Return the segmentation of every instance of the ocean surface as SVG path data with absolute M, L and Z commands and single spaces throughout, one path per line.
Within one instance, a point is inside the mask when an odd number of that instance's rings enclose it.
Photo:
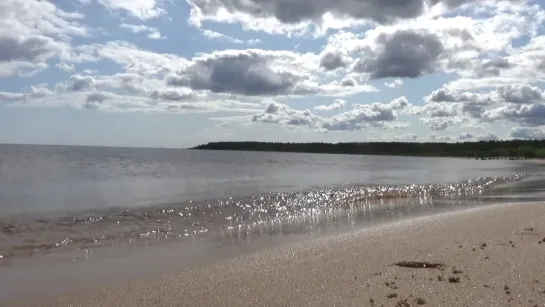
M 365 156 L 188 150 L 18 145 L 0 145 L 0 262 L 18 258 L 38 257 L 59 252 L 83 251 L 144 242 L 181 242 L 195 238 L 226 241 L 236 238 L 247 241 L 256 237 L 321 231 L 330 227 L 357 227 L 370 223 L 432 212 L 509 201 L 545 199 L 543 194 L 545 165 L 523 161 L 377 156 Z

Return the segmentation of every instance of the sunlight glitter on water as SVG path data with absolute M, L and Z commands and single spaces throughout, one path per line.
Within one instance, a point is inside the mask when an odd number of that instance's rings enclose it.
M 402 215 L 408 210 L 428 209 L 444 200 L 465 202 L 487 194 L 496 186 L 522 180 L 527 175 L 515 175 L 506 177 L 480 177 L 454 184 L 371 186 L 353 186 L 342 188 L 309 190 L 301 192 L 279 193 L 269 193 L 252 197 L 232 197 L 228 199 L 203 202 L 191 202 L 133 209 L 113 209 L 64 217 L 31 219 L 22 217 L 0 220 L 0 254 L 4 258 L 23 257 L 58 251 L 85 250 L 101 247 L 160 239 L 181 239 L 208 236 L 223 238 L 249 238 L 253 236 L 277 233 L 285 234 L 314 231 L 326 226 L 339 224 L 348 225 L 365 223 L 377 218 L 388 218 L 393 214 Z

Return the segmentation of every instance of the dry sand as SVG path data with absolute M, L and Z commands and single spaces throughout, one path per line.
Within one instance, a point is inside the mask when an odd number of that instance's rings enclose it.
M 345 234 L 290 245 L 260 252 L 225 261 L 212 266 L 190 272 L 173 273 L 160 278 L 63 298 L 59 301 L 39 304 L 38 306 L 273 306 L 527 306 L 545 306 L 545 217 L 545 203 L 521 203 L 494 206 L 419 218 L 413 220 L 393 223 Z M 428 263 L 427 268 L 411 268 L 421 264 L 410 261 Z M 405 260 L 408 267 L 394 265 Z M 428 264 L 439 264 L 436 268 Z

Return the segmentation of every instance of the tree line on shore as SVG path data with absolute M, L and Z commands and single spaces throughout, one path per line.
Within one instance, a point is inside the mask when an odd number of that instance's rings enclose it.
M 269 142 L 213 142 L 195 147 L 191 149 L 212 150 L 255 151 L 282 152 L 309 153 L 346 154 L 371 155 L 433 156 L 438 157 L 465 157 L 485 159 L 502 158 L 520 159 L 545 158 L 545 140 L 492 140 L 488 141 L 448 143 L 432 142 L 421 143 L 417 142 L 383 142 L 319 143 L 291 143 Z

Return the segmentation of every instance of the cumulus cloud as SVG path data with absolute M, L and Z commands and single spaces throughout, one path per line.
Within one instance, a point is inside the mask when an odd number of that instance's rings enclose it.
M 412 108 L 411 113 L 422 116 L 420 120 L 434 130 L 444 130 L 453 124 L 468 123 L 477 121 L 486 122 L 503 120 L 531 126 L 540 125 L 545 122 L 542 118 L 545 114 L 545 92 L 539 88 L 526 84 L 521 85 L 510 85 L 500 86 L 489 92 L 463 92 L 444 87 L 440 88 L 424 98 L 427 103 L 422 106 Z
M 187 93 L 173 92 L 176 90 L 163 89 L 152 92 L 149 96 L 123 93 L 123 94 L 91 88 L 85 91 L 60 91 L 54 92 L 47 90 L 38 89 L 29 93 L 20 93 L 0 92 L 0 102 L 12 106 L 43 107 L 66 107 L 107 112 L 148 112 L 159 113 L 216 112 L 256 113 L 262 105 L 257 103 L 236 101 L 227 99 L 219 99 L 215 97 L 209 97 L 205 100 L 200 100 L 200 96 L 194 97 Z M 52 94 L 43 94 L 48 91 Z
M 367 128 L 396 128 L 401 125 L 395 122 L 398 117 L 398 112 L 409 107 L 409 103 L 405 97 L 399 97 L 388 103 L 355 104 L 353 109 L 336 115 L 331 117 L 322 117 L 314 114 L 308 110 L 299 110 L 293 109 L 286 105 L 274 101 L 269 103 L 264 111 L 253 116 L 251 121 L 271 124 L 276 124 L 290 126 L 302 126 L 318 130 L 333 131 L 358 131 Z
M 458 139 L 462 141 L 466 141 L 475 139 L 475 134 L 474 134 L 470 132 L 465 132 L 467 133 L 463 133 L 459 135 Z
M 382 34 L 376 38 L 376 42 L 379 48 L 368 54 L 364 53 L 364 57 L 360 58 L 354 65 L 353 70 L 359 72 L 368 73 L 371 79 L 378 79 L 391 77 L 396 78 L 415 78 L 422 75 L 435 72 L 438 66 L 438 61 L 441 55 L 444 51 L 444 47 L 437 35 L 425 32 L 407 31 L 399 31 L 392 34 Z
M 324 68 L 327 71 L 336 70 L 334 69 L 340 68 L 344 68 L 348 66 L 352 60 L 348 57 L 340 53 L 326 52 L 321 56 L 320 63 L 320 67 Z
M 496 77 L 500 75 L 502 70 L 510 69 L 512 65 L 507 58 L 497 58 L 495 59 L 486 59 L 481 62 L 475 69 L 474 75 L 481 78 L 486 77 Z
M 120 10 L 128 13 L 133 16 L 143 20 L 146 20 L 158 17 L 164 14 L 165 10 L 158 6 L 158 0 L 98 0 L 98 3 L 102 4 L 105 7 L 113 11 L 118 11 Z
M 512 127 L 508 135 L 510 137 L 517 139 L 545 139 L 545 128 L 543 127 Z
M 411 109 L 411 113 L 415 115 L 423 115 L 427 117 L 453 117 L 460 114 L 460 109 L 459 105 L 453 104 L 436 103 L 432 102 L 433 103 L 428 103 L 422 106 L 416 106 Z
M 5 0 L 0 3 L 0 51 L 0 77 L 19 76 L 28 76 L 45 69 L 49 66 L 48 62 L 54 58 L 61 56 L 70 49 L 70 36 L 82 36 L 87 35 L 87 29 L 77 22 L 84 16 L 78 13 L 69 13 L 58 8 L 53 4 L 47 1 L 23 0 Z
M 343 80 L 342 79 L 341 86 L 346 87 L 353 87 L 358 85 L 357 81 L 353 78 L 347 78 Z
M 529 126 L 534 126 L 545 125 L 545 103 L 540 103 L 538 104 L 510 104 L 497 108 L 486 110 L 483 115 L 484 119 L 491 121 L 504 120 L 521 124 Z
M 536 35 L 537 29 L 545 20 L 545 12 L 536 6 L 525 6 L 523 11 L 528 11 L 523 14 L 519 12 L 510 12 L 517 17 L 505 15 L 501 21 L 506 24 L 500 27 L 500 20 L 496 21 L 497 25 L 494 33 L 488 33 L 486 39 L 480 46 L 481 52 L 476 54 L 482 54 L 490 46 L 496 45 L 490 38 L 494 37 L 496 42 L 501 40 L 503 44 L 488 52 L 508 54 L 503 57 L 491 57 L 486 54 L 481 58 L 466 60 L 463 69 L 455 71 L 463 77 L 450 82 L 448 86 L 461 90 L 471 90 L 509 85 L 521 85 L 535 82 L 541 80 L 545 80 L 545 73 L 543 69 L 545 61 L 545 35 Z M 513 39 L 526 37 L 530 37 L 529 43 L 512 50 L 511 44 Z
M 431 141 L 436 142 L 451 142 L 453 141 L 453 137 L 452 136 L 444 135 L 438 135 L 434 133 L 432 133 L 428 135 L 428 139 Z
M 503 100 L 507 102 L 520 104 L 545 103 L 545 92 L 539 88 L 528 84 L 521 85 L 508 85 L 500 87 L 497 89 L 499 95 Z
M 451 89 L 447 87 L 443 87 L 439 89 L 434 91 L 429 95 L 424 98 L 428 102 L 435 102 L 439 103 L 444 102 L 469 102 L 477 104 L 482 104 L 486 105 L 491 104 L 498 100 L 498 96 L 494 92 L 486 93 L 482 93 L 464 92 Z
M 26 93 L 2 92 L 0 92 L 0 102 L 9 103 L 28 101 L 34 99 L 38 98 L 42 98 L 54 95 L 54 92 L 44 87 L 36 87 L 32 86 L 30 92 Z
M 87 28 L 81 25 L 78 21 L 84 17 L 81 13 L 73 13 L 64 11 L 48 1 L 24 0 L 5 0 L 0 3 L 0 32 L 1 36 L 8 34 L 16 36 L 39 35 L 54 37 L 60 39 L 66 39 L 72 36 L 82 36 L 87 35 Z
M 361 1 L 345 0 L 338 2 L 328 0 L 314 1 L 306 0 L 298 2 L 274 0 L 265 2 L 261 2 L 253 0 L 243 2 L 237 1 L 215 0 L 216 1 L 204 0 L 192 0 L 191 3 L 205 14 L 216 14 L 222 10 L 243 12 L 256 17 L 274 17 L 284 23 L 294 23 L 317 20 L 322 17 L 325 13 L 330 12 L 342 16 L 348 16 L 360 19 L 372 19 L 382 22 L 386 22 L 391 21 L 396 18 L 410 18 L 415 17 L 421 14 L 424 8 L 424 4 L 422 0 L 410 0 L 399 3 L 370 0 Z
M 0 54 L 0 62 L 4 62 L 16 60 L 30 61 L 30 62 L 46 60 L 56 54 L 59 54 L 62 49 L 52 38 L 36 35 L 30 35 L 22 38 L 14 37 L 0 37 L 0 48 L 2 51 Z
M 0 102 L 10 102 L 22 100 L 26 98 L 26 95 L 22 93 L 1 92 L 0 92 Z
M 95 84 L 95 79 L 91 76 L 72 75 L 70 79 L 65 88 L 68 91 L 75 91 L 86 90 L 93 86 L 94 82 Z
M 194 101 L 198 98 L 197 94 L 188 89 L 172 88 L 166 88 L 164 89 L 156 89 L 149 93 L 149 97 L 156 100 L 177 101 Z
M 241 40 L 215 31 L 207 30 L 205 30 L 202 32 L 205 37 L 209 39 L 220 40 L 227 41 L 236 44 L 241 44 L 245 43 Z
M 415 20 L 409 20 L 386 26 L 377 26 L 359 34 L 347 32 L 338 32 L 328 37 L 328 43 L 323 50 L 329 52 L 341 52 L 356 60 L 353 69 L 367 77 L 378 79 L 382 76 L 397 75 L 401 78 L 410 78 L 433 73 L 448 73 L 459 80 L 450 81 L 449 87 L 460 90 L 465 90 L 517 83 L 535 82 L 536 78 L 544 78 L 544 74 L 539 72 L 540 59 L 545 55 L 541 46 L 543 42 L 534 37 L 541 24 L 545 21 L 545 12 L 535 5 L 526 5 L 524 1 L 508 3 L 487 2 L 469 2 L 453 16 L 442 16 L 435 18 L 419 18 Z M 515 49 L 512 45 L 515 39 L 522 39 L 526 36 L 531 37 L 529 45 Z M 391 57 L 394 61 L 380 61 Z
M 419 138 L 419 136 L 415 134 L 411 133 L 409 133 L 396 137 L 397 142 L 398 141 L 407 142 L 414 142 L 418 140 Z
M 123 23 L 123 24 L 120 25 L 121 28 L 126 29 L 132 32 L 133 33 L 137 33 L 146 32 L 150 31 L 150 27 L 143 25 L 136 25 Z
M 314 107 L 313 109 L 317 111 L 331 111 L 336 110 L 343 109 L 346 103 L 346 101 L 342 99 L 337 99 L 330 105 L 319 105 Z
M 314 61 L 318 58 L 313 54 L 303 54 L 287 51 L 273 51 L 257 49 L 248 49 L 246 50 L 230 50 L 220 51 L 208 54 L 202 54 L 192 60 L 188 67 L 168 76 L 166 83 L 170 86 L 186 87 L 196 90 L 209 91 L 213 93 L 218 93 L 251 96 L 310 95 L 314 94 L 333 95 L 341 95 L 345 91 L 352 93 L 360 91 L 375 91 L 375 88 L 367 85 L 355 85 L 349 88 L 336 81 L 325 83 L 320 83 L 317 66 Z
M 393 88 L 398 88 L 402 86 L 403 84 L 403 80 L 399 79 L 398 79 L 394 80 L 394 81 L 390 83 L 386 82 L 385 85 L 387 87 L 391 88 L 395 89 Z
M 147 36 L 147 37 L 151 39 L 157 40 L 166 39 L 166 37 L 162 36 L 160 32 L 153 32 L 151 33 Z
M 95 62 L 101 60 L 107 60 L 118 64 L 127 72 L 149 77 L 169 74 L 185 68 L 189 65 L 189 61 L 182 57 L 174 54 L 162 53 L 158 53 L 142 49 L 133 44 L 122 41 L 111 41 L 104 44 L 83 45 L 73 48 L 72 52 L 64 57 L 64 61 L 68 63 L 76 63 Z
M 496 134 L 492 133 L 477 134 L 470 132 L 466 132 L 460 134 L 457 139 L 460 141 L 485 141 L 498 140 L 499 138 Z
M 271 33 L 277 33 L 287 29 L 290 34 L 294 30 L 305 33 L 313 25 L 317 28 L 322 28 L 322 33 L 331 28 L 342 28 L 349 27 L 362 22 L 389 24 L 399 20 L 415 18 L 430 10 L 434 6 L 438 5 L 446 9 L 453 9 L 467 2 L 460 0 L 417 0 L 395 1 L 369 0 L 300 0 L 296 1 L 276 0 L 265 1 L 255 0 L 242 1 L 222 0 L 189 0 L 191 11 L 191 21 L 194 25 L 201 26 L 204 21 L 213 21 L 227 23 L 241 23 L 247 29 L 265 31 Z
M 462 122 L 462 119 L 459 117 L 422 117 L 424 118 L 420 118 L 420 121 L 430 128 L 430 129 L 435 131 L 446 130 L 449 126 L 454 124 L 458 124 Z
M 83 106 L 86 109 L 95 109 L 99 108 L 100 104 L 101 104 L 108 99 L 113 97 L 113 95 L 109 93 L 103 92 L 93 92 L 86 94 L 85 102 Z
M 216 53 L 195 60 L 193 64 L 187 69 L 174 76 L 170 76 L 167 83 L 172 86 L 183 86 L 198 90 L 209 90 L 214 93 L 223 93 L 240 94 L 250 96 L 283 95 L 288 94 L 307 94 L 313 91 L 312 85 L 308 83 L 308 76 L 285 69 L 276 68 L 268 61 L 276 55 L 269 52 L 246 50 L 247 51 Z M 288 59 L 296 57 L 296 55 L 285 53 L 276 57 Z
M 165 37 L 161 35 L 157 28 L 153 27 L 149 27 L 144 25 L 136 25 L 124 23 L 120 25 L 120 27 L 129 31 L 133 33 L 148 33 L 147 37 L 151 39 L 165 39 Z

